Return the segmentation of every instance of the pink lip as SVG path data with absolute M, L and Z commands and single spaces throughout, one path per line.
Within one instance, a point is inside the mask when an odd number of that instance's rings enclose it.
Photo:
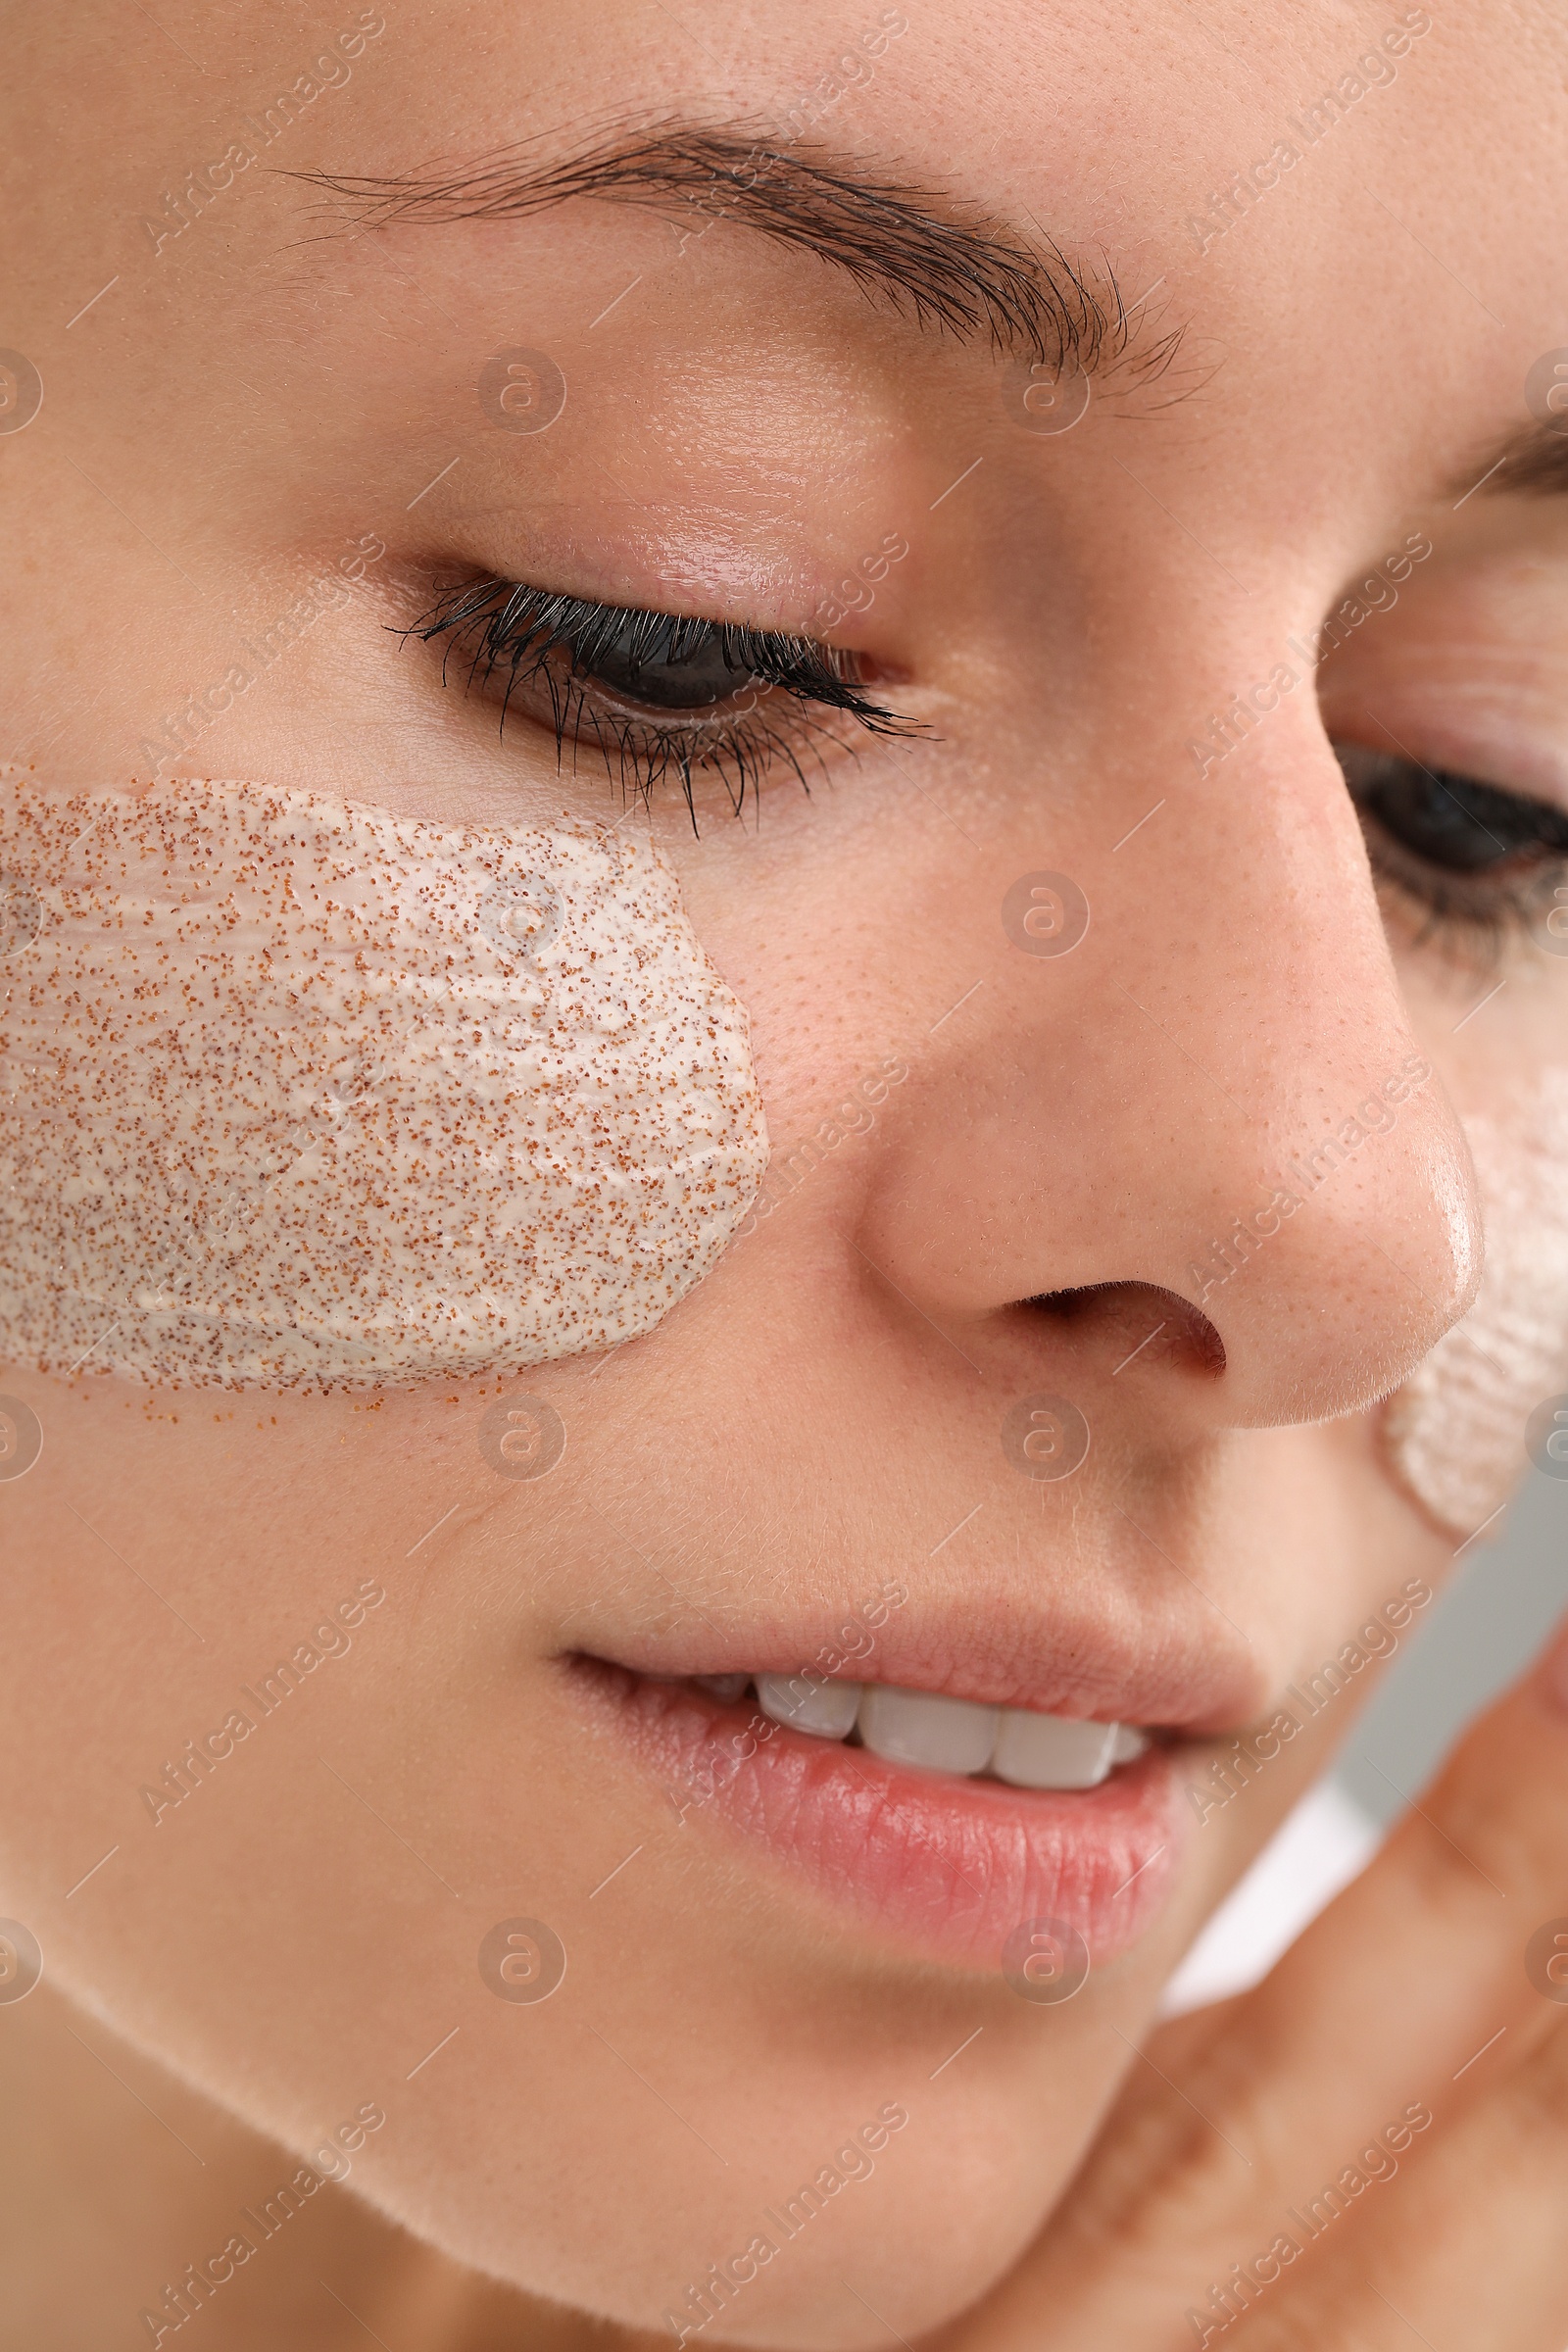
M 695 1639 L 688 1628 L 642 1635 L 617 1647 L 616 1663 L 642 1676 L 673 1679 L 729 1672 L 796 1674 L 806 1668 L 990 1704 L 1174 1730 L 1195 1738 L 1221 1732 L 1251 1719 L 1270 1694 L 1266 1668 L 1244 1637 L 1195 1615 L 1184 1595 L 1160 1607 L 1142 1593 L 1133 1601 L 1054 1594 L 1048 1616 L 1038 1597 L 998 1591 L 896 1601 L 862 1624 L 851 1616 L 840 1632 L 825 1611 L 818 1630 L 805 1627 L 796 1613 L 769 1622 L 749 1607 L 745 1629 Z
M 890 1764 L 868 1752 L 766 1723 L 749 1699 L 725 1707 L 684 1683 L 659 1681 L 580 1658 L 572 1665 L 579 1691 L 671 1795 L 689 1825 L 711 1819 L 743 1837 L 782 1870 L 918 1952 L 947 1963 L 996 1970 L 1011 1937 L 1029 1921 L 1061 1921 L 1085 1937 L 1093 1963 L 1108 1960 L 1134 1943 L 1164 1905 L 1189 1827 L 1169 1750 L 1157 1745 L 1091 1791 L 1034 1791 Z

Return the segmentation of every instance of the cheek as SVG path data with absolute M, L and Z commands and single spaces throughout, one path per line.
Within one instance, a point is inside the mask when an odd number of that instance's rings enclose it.
M 441 827 L 301 793 L 180 780 L 147 792 L 49 800 L 16 771 L 0 775 L 0 861 L 38 927 L 8 962 L 0 1018 L 0 1091 L 17 1110 L 0 1151 L 0 1351 L 48 1371 L 92 1362 L 145 1381 L 326 1388 L 515 1367 L 613 1345 L 647 1330 L 710 1268 L 751 1203 L 768 1155 L 745 1015 L 689 929 L 672 873 L 645 842 L 566 819 L 535 830 Z
M 1463 1537 L 1475 1533 L 1512 1489 L 1526 1468 L 1525 1424 L 1542 1400 L 1568 1388 L 1568 1073 L 1558 1072 L 1529 1109 L 1504 1122 L 1476 1114 L 1465 1119 L 1480 1185 L 1486 1240 L 1485 1271 L 1476 1306 L 1434 1349 L 1389 1405 L 1385 1430 L 1393 1461 L 1408 1488 L 1438 1520 Z

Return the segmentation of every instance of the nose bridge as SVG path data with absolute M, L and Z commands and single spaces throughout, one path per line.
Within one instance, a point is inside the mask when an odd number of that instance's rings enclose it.
M 1112 851 L 1081 844 L 1075 874 L 1040 882 L 1023 863 L 1039 833 L 1025 820 L 1012 843 L 1021 872 L 991 874 L 1006 945 L 988 998 L 982 1069 L 951 1048 L 918 1096 L 921 1144 L 871 1206 L 880 1236 L 950 1313 L 1111 1284 L 1155 1284 L 1202 1308 L 1226 1348 L 1223 1417 L 1234 1424 L 1327 1418 L 1369 1402 L 1397 1384 L 1470 1301 L 1479 1268 L 1479 1225 L 1468 1150 L 1441 1080 L 1410 1031 L 1354 816 L 1314 710 L 1302 708 L 1241 743 L 1232 758 L 1166 789 L 1167 809 Z M 1127 824 L 1160 795 L 1149 768 L 1126 784 Z M 1063 906 L 1062 880 L 1083 893 L 1086 918 Z

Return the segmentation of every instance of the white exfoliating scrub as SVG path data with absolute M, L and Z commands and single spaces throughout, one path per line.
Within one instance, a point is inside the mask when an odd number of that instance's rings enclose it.
M 1477 1303 L 1438 1344 L 1388 1406 L 1385 1428 L 1391 1456 L 1406 1486 L 1442 1525 L 1467 1538 L 1494 1514 L 1526 1469 L 1525 1427 L 1537 1404 L 1568 1388 L 1568 1088 L 1560 1072 L 1531 1107 L 1505 1119 L 1471 1113 L 1465 1119 L 1481 1195 L 1487 1252 Z
M 50 795 L 18 769 L 0 769 L 0 874 L 7 888 L 0 972 L 0 1354 L 50 1371 L 103 1368 L 152 1383 L 318 1389 L 407 1386 L 434 1376 L 513 1369 L 615 1345 L 650 1330 L 712 1266 L 753 1200 L 769 1152 L 745 1013 L 691 931 L 672 872 L 648 841 L 564 816 L 526 830 L 425 822 L 314 794 L 239 782 L 163 781 L 144 791 Z

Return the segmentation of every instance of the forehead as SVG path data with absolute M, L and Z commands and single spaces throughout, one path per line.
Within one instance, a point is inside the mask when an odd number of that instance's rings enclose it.
M 223 322 L 214 367 L 235 370 L 245 344 L 273 329 L 268 288 L 281 288 L 315 336 L 354 268 L 350 235 L 324 234 L 308 172 L 372 179 L 461 173 L 505 150 L 566 160 L 610 138 L 679 121 L 904 185 L 1094 273 L 1106 270 L 1149 336 L 1181 329 L 1183 366 L 1157 432 L 1223 472 L 1226 498 L 1268 506 L 1283 538 L 1309 525 L 1327 491 L 1396 508 L 1463 472 L 1472 455 L 1531 423 L 1531 369 L 1563 339 L 1559 224 L 1568 188 L 1568 29 L 1550 7 L 1523 4 L 1506 21 L 1393 5 L 1144 6 L 1086 0 L 1040 8 L 906 0 L 900 5 L 639 0 L 586 10 L 566 0 L 502 9 L 455 0 L 405 13 L 351 7 L 282 14 L 255 1 L 205 22 L 199 62 L 105 6 L 87 37 L 39 30 L 81 99 L 74 118 L 95 158 L 57 235 L 83 248 L 70 274 L 93 286 L 104 185 L 122 214 L 158 215 L 153 191 L 271 119 L 272 96 L 307 91 L 223 218 L 222 245 L 158 262 L 171 308 Z M 726 220 L 691 268 L 664 268 L 674 197 L 660 223 L 592 198 L 519 220 L 393 225 L 382 235 L 429 310 L 466 332 L 480 302 L 497 314 L 587 293 L 608 367 L 650 339 L 673 354 L 696 342 L 708 376 L 738 368 L 752 341 L 807 353 L 823 329 L 887 361 L 887 319 L 821 266 Z M 657 234 L 662 277 L 601 332 L 598 318 L 641 269 Z M 139 306 L 125 331 L 158 349 L 166 325 L 157 306 Z M 212 303 L 205 273 L 223 266 L 254 276 Z M 386 357 L 368 332 L 344 357 L 368 373 Z M 911 340 L 893 364 L 918 372 L 932 362 Z M 60 158 L 38 158 L 58 195 Z
M 1557 12 L 1529 2 L 1510 12 L 1510 39 L 1479 12 L 1449 15 L 1389 1 L 1357 8 L 1286 0 L 1265 12 L 1220 0 L 1204 11 L 1077 0 L 1038 7 L 902 0 L 901 6 L 798 0 L 786 13 L 758 0 L 681 0 L 679 11 L 653 0 L 583 10 L 564 0 L 495 10 L 444 0 L 407 19 L 395 15 L 363 63 L 353 110 L 408 152 L 455 153 L 662 110 L 755 122 L 760 129 L 901 157 L 993 204 L 1050 194 L 1063 239 L 1100 240 L 1123 222 L 1142 235 L 1175 227 L 1282 141 L 1311 155 L 1302 189 L 1314 214 L 1343 203 L 1348 241 L 1395 189 L 1376 175 L 1377 158 L 1429 211 L 1411 224 L 1435 245 L 1468 220 L 1471 249 L 1495 261 L 1514 245 L 1494 208 L 1505 190 L 1523 196 L 1534 174 L 1544 203 L 1568 168 L 1561 137 L 1568 32 Z M 254 6 L 237 12 L 230 37 L 258 71 L 294 60 L 301 34 Z
M 1475 437 L 1529 423 L 1524 383 L 1533 360 L 1560 339 L 1560 217 L 1568 180 L 1563 96 L 1568 28 L 1541 7 L 1512 12 L 1507 39 L 1488 21 L 1397 6 L 1157 9 L 1078 0 L 1047 11 L 922 0 L 845 11 L 838 0 L 798 0 L 792 9 L 653 0 L 614 8 L 445 6 L 390 20 L 312 138 L 330 169 L 372 175 L 445 171 L 515 146 L 565 159 L 612 135 L 673 120 L 723 128 L 795 156 L 823 155 L 975 209 L 1004 231 L 1111 269 L 1129 304 L 1149 294 L 1159 324 L 1184 326 L 1186 357 L 1205 379 L 1204 417 L 1253 447 L 1340 438 L 1347 468 L 1370 440 L 1420 436 L 1440 469 L 1461 467 Z M 726 259 L 771 310 L 780 272 L 729 222 Z M 803 260 L 789 282 L 804 318 L 832 293 Z M 258 12 L 245 27 L 259 53 L 287 50 L 287 36 Z M 517 251 L 564 232 L 538 216 L 512 230 Z M 715 281 L 691 273 L 680 296 Z

